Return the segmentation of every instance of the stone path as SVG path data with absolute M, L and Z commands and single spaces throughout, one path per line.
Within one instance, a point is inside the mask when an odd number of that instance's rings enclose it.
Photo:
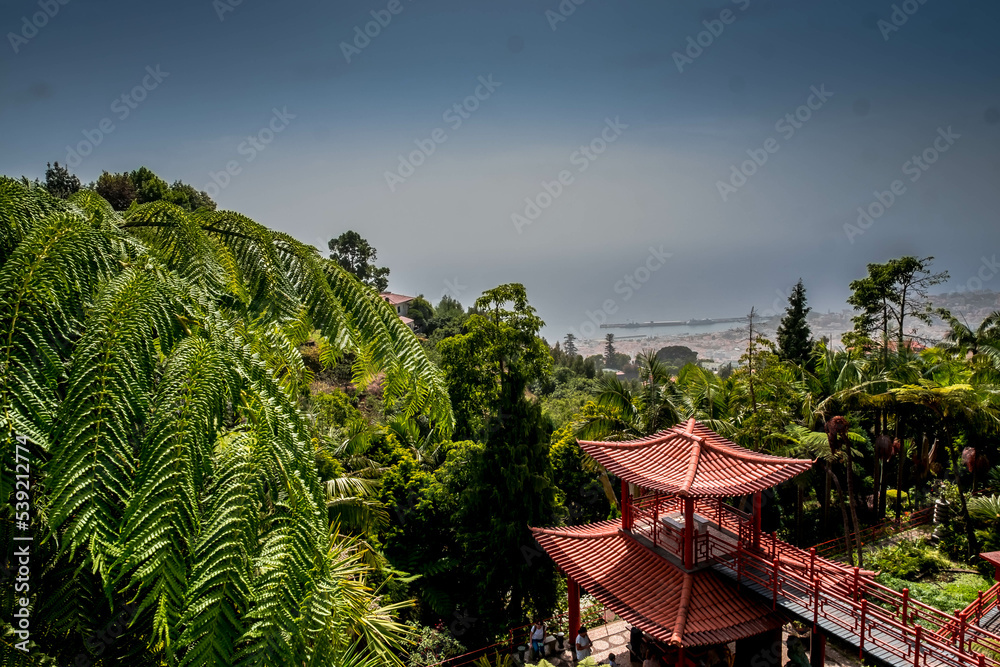
M 629 632 L 624 621 L 618 621 L 588 630 L 593 643 L 593 654 L 599 661 L 605 661 L 609 653 L 613 653 L 617 656 L 628 656 L 628 651 L 625 645 L 628 640 Z M 850 646 L 842 648 L 827 642 L 826 664 L 830 667 L 860 667 L 861 663 Z M 576 662 L 571 655 L 567 641 L 561 654 L 545 656 L 547 660 L 556 667 L 575 667 Z M 782 666 L 787 662 L 787 645 L 788 633 L 785 629 L 783 636 Z M 632 663 L 632 667 L 641 667 L 641 662 Z M 533 660 L 529 659 L 529 664 L 534 664 Z

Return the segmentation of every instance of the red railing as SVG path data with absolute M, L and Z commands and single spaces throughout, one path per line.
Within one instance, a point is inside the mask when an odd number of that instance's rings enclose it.
M 867 649 L 879 648 L 917 667 L 945 666 L 950 667 L 997 667 L 1000 663 L 995 656 L 1000 653 L 1000 636 L 968 623 L 967 619 L 950 615 L 910 598 L 907 591 L 897 592 L 860 575 L 857 568 L 830 567 L 811 550 L 807 568 L 789 567 L 781 558 L 782 554 L 798 551 L 794 562 L 802 563 L 804 552 L 771 537 L 761 541 L 761 549 L 753 550 L 739 546 L 734 559 L 721 559 L 716 562 L 733 571 L 739 583 L 755 583 L 759 590 L 770 593 L 773 607 L 783 606 L 807 617 L 816 628 L 822 622 L 829 630 L 831 625 L 853 637 L 860 653 Z
M 961 642 L 969 633 L 969 625 L 978 625 L 986 614 L 998 606 L 998 594 L 1000 594 L 1000 581 L 985 592 L 979 591 L 976 599 L 963 610 L 954 612 L 958 623 L 950 622 L 940 629 L 940 634 Z
M 862 546 L 884 538 L 889 535 L 896 534 L 931 522 L 933 518 L 933 508 L 929 507 L 913 512 L 905 521 L 888 520 L 874 526 L 865 528 L 860 531 Z M 815 545 L 818 554 L 830 559 L 848 552 L 844 536 L 841 536 Z M 856 533 L 852 532 L 849 537 L 852 550 L 856 544 Z
M 963 611 L 967 618 L 971 619 L 976 624 L 980 623 L 985 615 L 998 606 L 998 598 L 1000 598 L 1000 581 L 985 592 L 980 591 L 976 600 Z

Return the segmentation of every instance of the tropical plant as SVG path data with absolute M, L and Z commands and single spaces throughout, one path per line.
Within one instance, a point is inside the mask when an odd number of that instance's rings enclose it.
M 413 335 L 386 304 L 310 247 L 232 212 L 186 211 L 164 201 L 134 206 L 121 215 L 95 192 L 82 190 L 63 201 L 9 179 L 0 179 L 0 436 L 5 440 L 0 461 L 0 541 L 9 544 L 14 532 L 14 455 L 31 463 L 32 506 L 31 661 L 49 656 L 63 665 L 90 656 L 100 664 L 392 665 L 408 632 L 392 618 L 399 605 L 383 606 L 366 582 L 368 568 L 359 561 L 363 546 L 331 527 L 309 427 L 296 401 L 307 379 L 297 347 L 313 329 L 333 346 L 356 353 L 355 378 L 360 382 L 383 376 L 387 401 L 406 414 L 425 412 L 447 429 L 453 421 L 443 382 Z M 136 604 L 128 630 L 96 657 L 90 640 L 130 603 Z M 3 617 L 0 664 L 27 664 L 26 655 L 12 646 L 12 617 Z M 8 591 L 2 609 L 12 609 Z

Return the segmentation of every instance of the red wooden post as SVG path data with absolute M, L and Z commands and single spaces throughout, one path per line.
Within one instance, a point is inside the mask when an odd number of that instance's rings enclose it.
M 854 566 L 853 589 L 853 598 L 856 603 L 858 601 L 858 597 L 859 581 L 860 577 L 859 573 L 860 569 L 858 566 Z
M 685 663 L 685 656 L 684 647 L 682 643 L 678 648 L 678 661 L 677 663 L 678 667 L 684 667 Z
M 810 579 L 815 579 L 815 571 L 816 551 L 815 547 L 810 547 Z
M 977 653 L 977 667 L 985 667 L 985 655 L 981 653 Z
M 861 612 L 859 628 L 859 659 L 863 659 L 865 625 L 867 613 L 867 600 L 863 598 L 861 602 Z
M 622 478 L 621 483 L 622 513 L 622 526 L 624 530 L 630 531 L 632 530 L 631 513 L 631 506 L 628 482 Z
M 980 589 L 977 598 L 977 611 L 976 615 L 977 623 L 982 620 L 983 593 Z
M 915 627 L 915 637 L 914 652 L 913 661 L 914 667 L 919 667 L 920 645 L 921 645 L 922 633 L 923 628 L 918 624 Z
M 780 565 L 778 559 L 773 559 L 773 593 L 772 610 L 776 609 L 776 603 L 778 587 L 778 583 L 779 569 Z
M 722 501 L 720 497 L 716 502 L 717 504 L 717 524 L 721 529 L 722 523 Z
M 901 623 L 906 627 L 908 620 L 908 612 L 909 592 L 908 588 L 903 588 L 902 593 L 903 600 L 902 603 L 902 616 Z
M 694 521 L 693 516 L 693 498 L 689 497 L 685 497 L 683 502 L 684 514 L 684 564 L 686 570 L 692 570 L 694 562 L 693 537 L 693 525 Z
M 737 569 L 737 585 L 740 586 L 741 585 L 743 565 L 743 549 L 742 540 L 737 543 L 736 561 Z
M 956 615 L 959 621 L 959 630 L 958 634 L 959 642 L 958 646 L 960 651 L 964 651 L 964 642 L 966 626 L 966 617 L 964 612 L 957 611 Z
M 777 548 L 776 531 L 772 531 L 771 536 L 772 547 L 771 550 L 771 555 L 772 559 L 776 558 Z
M 568 626 L 571 651 L 575 651 L 575 642 L 580 626 L 580 589 L 578 584 L 572 577 L 568 577 L 568 593 L 569 619 Z
M 810 667 L 824 667 L 825 663 L 826 636 L 822 633 L 814 630 L 811 634 L 810 645 Z
M 814 579 L 815 584 L 814 589 L 815 592 L 814 597 L 813 634 L 818 633 L 818 619 L 819 601 L 821 584 L 821 580 L 818 577 Z
M 753 497 L 753 522 L 752 526 L 753 542 L 754 549 L 760 548 L 761 518 L 761 492 L 757 491 Z

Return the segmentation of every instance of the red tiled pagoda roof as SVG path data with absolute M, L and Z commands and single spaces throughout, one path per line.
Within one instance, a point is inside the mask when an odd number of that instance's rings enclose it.
M 656 639 L 676 645 L 697 646 L 734 641 L 780 627 L 784 621 L 782 616 L 761 603 L 745 597 L 713 571 L 708 569 L 686 573 L 665 558 L 642 545 L 629 534 L 619 529 L 619 521 L 608 521 L 585 526 L 555 529 L 531 528 L 536 540 L 563 571 L 625 621 L 638 627 Z
M 642 439 L 616 442 L 579 441 L 580 447 L 613 475 L 644 488 L 682 496 L 734 496 L 752 493 L 772 487 L 808 470 L 813 465 L 813 460 L 785 458 L 750 451 L 718 435 L 692 418 L 687 422 Z
M 1000 566 L 1000 551 L 994 551 L 990 552 L 983 552 L 979 554 L 980 557 L 995 565 L 996 566 Z

